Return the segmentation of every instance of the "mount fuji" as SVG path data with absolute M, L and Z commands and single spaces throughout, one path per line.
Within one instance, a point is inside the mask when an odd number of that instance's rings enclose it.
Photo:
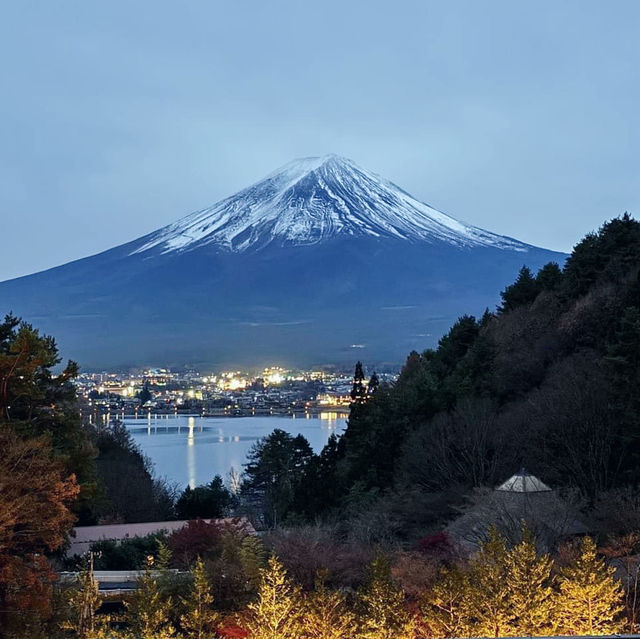
M 549 261 L 564 262 L 565 255 L 542 249 L 463 223 L 419 201 L 394 184 L 339 156 L 294 160 L 257 183 L 212 206 L 189 215 L 168 226 L 116 248 L 42 272 L 0 283 L 0 311 L 11 311 L 57 337 L 62 353 L 89 369 L 134 365 L 259 366 L 276 363 L 292 366 L 347 365 L 360 358 L 378 366 L 399 364 L 408 351 L 433 345 L 460 313 L 481 313 L 498 301 L 500 290 L 513 280 L 523 263 L 535 270 Z

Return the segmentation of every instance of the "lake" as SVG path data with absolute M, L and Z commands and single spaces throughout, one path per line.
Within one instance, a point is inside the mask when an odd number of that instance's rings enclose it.
M 340 414 L 330 412 L 306 416 L 213 417 L 160 415 L 137 419 L 130 417 L 124 417 L 124 423 L 141 450 L 153 463 L 156 476 L 167 479 L 171 483 L 179 484 L 180 488 L 208 483 L 218 473 L 226 482 L 231 468 L 241 473 L 249 450 L 257 440 L 278 428 L 294 435 L 301 434 L 307 439 L 315 452 L 320 451 L 332 433 L 340 434 L 346 426 L 346 418 Z

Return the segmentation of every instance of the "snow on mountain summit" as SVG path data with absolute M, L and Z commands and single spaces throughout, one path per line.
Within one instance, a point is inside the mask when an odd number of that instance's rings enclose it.
M 141 244 L 133 253 L 156 249 L 163 253 L 191 250 L 206 245 L 214 245 L 222 251 L 237 252 L 259 249 L 269 244 L 298 245 L 316 244 L 334 236 L 367 236 L 398 239 L 416 242 L 429 242 L 441 241 L 461 247 L 489 246 L 518 251 L 528 251 L 526 244 L 463 223 L 417 200 L 394 184 L 361 168 L 350 160 L 334 155 L 294 160 L 253 185 L 219 202 L 212 207 L 195 212 L 141 239 Z

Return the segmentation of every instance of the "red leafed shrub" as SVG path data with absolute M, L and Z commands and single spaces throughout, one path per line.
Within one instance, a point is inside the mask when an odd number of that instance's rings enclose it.
M 168 546 L 172 553 L 174 564 L 183 567 L 189 567 L 199 556 L 203 558 L 218 554 L 221 539 L 227 528 L 214 522 L 208 523 L 200 519 L 189 521 L 183 528 L 172 533 L 168 539 Z
M 454 547 L 447 533 L 443 531 L 425 537 L 419 540 L 418 545 L 418 549 L 423 553 L 434 558 L 444 559 L 449 558 L 454 555 Z
M 230 639 L 243 639 L 249 636 L 248 631 L 239 626 L 235 625 L 228 625 L 226 626 L 220 627 L 217 629 L 217 633 L 221 638 Z

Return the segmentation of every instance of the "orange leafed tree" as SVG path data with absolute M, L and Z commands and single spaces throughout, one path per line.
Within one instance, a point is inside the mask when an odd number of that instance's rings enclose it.
M 77 497 L 79 489 L 74 476 L 66 476 L 62 461 L 53 457 L 48 439 L 44 437 L 25 439 L 18 436 L 9 424 L 0 424 L 0 627 L 10 627 L 17 619 L 23 627 L 30 618 L 42 619 L 48 615 L 53 573 L 44 553 L 54 551 L 63 544 L 75 518 L 69 507 Z

